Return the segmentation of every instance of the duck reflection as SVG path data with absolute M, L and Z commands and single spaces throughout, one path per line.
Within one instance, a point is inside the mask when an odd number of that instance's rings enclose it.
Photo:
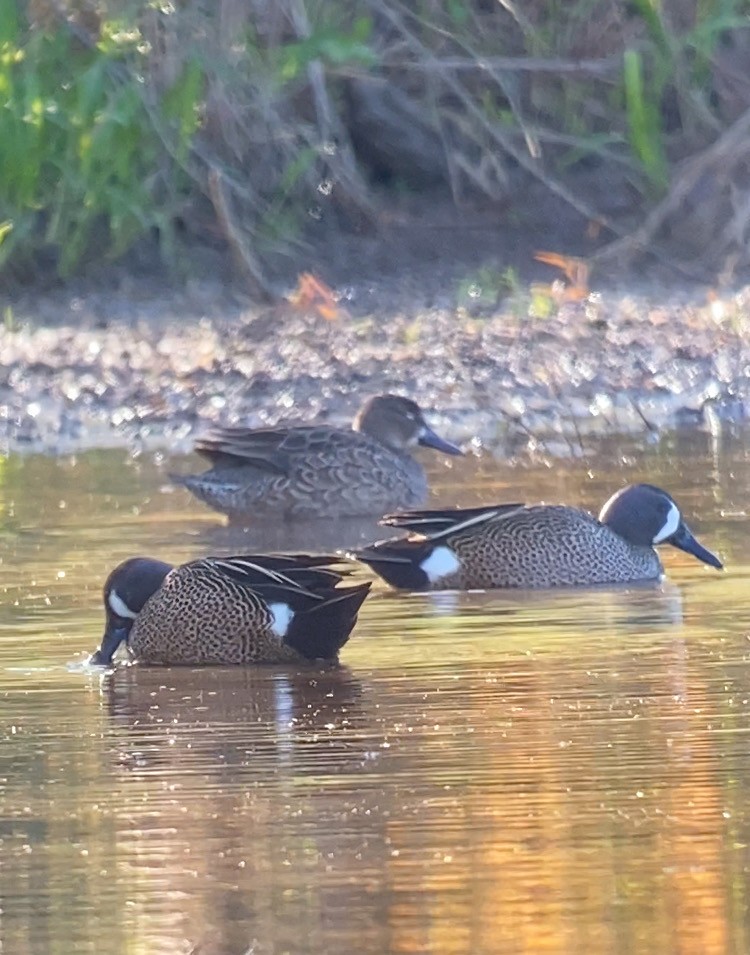
M 622 586 L 603 586 L 589 589 L 587 598 L 583 602 L 580 594 L 567 592 L 565 603 L 569 611 L 569 618 L 563 621 L 580 632 L 582 609 L 585 614 L 586 625 L 607 628 L 620 633 L 638 633 L 660 628 L 671 628 L 682 624 L 684 617 L 684 598 L 681 588 L 670 580 L 664 579 L 659 582 L 644 581 Z
M 101 692 L 111 721 L 120 732 L 115 738 L 122 744 L 115 755 L 120 765 L 136 771 L 158 769 L 180 776 L 214 771 L 235 786 L 240 779 L 257 779 L 280 773 L 315 774 L 351 770 L 351 762 L 365 759 L 365 745 L 362 736 L 363 685 L 345 667 L 293 670 L 278 667 L 246 668 L 153 668 L 133 666 L 118 668 L 102 677 Z
M 648 581 L 624 586 L 605 585 L 581 589 L 551 589 L 544 591 L 505 590 L 469 591 L 452 590 L 427 592 L 418 596 L 426 600 L 433 617 L 456 617 L 490 612 L 496 618 L 500 615 L 507 616 L 512 627 L 552 625 L 558 630 L 570 629 L 578 633 L 584 618 L 587 626 L 630 632 L 681 625 L 684 615 L 684 599 L 680 587 L 671 581 L 665 580 L 657 583 Z M 396 599 L 414 600 L 415 594 L 393 594 Z
M 343 518 L 332 520 L 307 520 L 291 522 L 262 520 L 249 526 L 237 524 L 201 526 L 198 536 L 202 547 L 208 548 L 212 553 L 267 552 L 309 552 L 318 553 L 350 550 L 384 536 L 384 530 L 376 518 Z
M 650 584 L 646 583 L 629 587 L 623 591 L 618 600 L 609 602 L 609 611 L 612 616 L 612 625 L 632 631 L 664 626 L 669 627 L 682 624 L 684 619 L 684 598 L 681 588 L 670 580 L 664 580 L 658 584 Z
M 110 752 L 118 777 L 117 857 L 123 882 L 149 886 L 149 900 L 157 899 L 173 915 L 167 930 L 181 938 L 180 947 L 170 939 L 159 951 L 190 951 L 202 955 L 226 955 L 253 950 L 254 940 L 263 939 L 263 951 L 295 951 L 301 935 L 312 940 L 309 950 L 344 955 L 352 950 L 349 935 L 340 945 L 329 944 L 327 915 L 337 903 L 348 913 L 362 903 L 359 880 L 347 877 L 363 853 L 368 871 L 382 868 L 383 839 L 380 833 L 368 850 L 380 787 L 363 785 L 363 778 L 378 771 L 375 705 L 369 705 L 362 684 L 344 667 L 298 671 L 280 668 L 171 669 L 138 667 L 121 668 L 102 678 L 101 693 L 112 728 Z M 148 951 L 157 951 L 153 927 L 138 925 Z M 345 875 L 332 889 L 327 882 L 332 859 Z

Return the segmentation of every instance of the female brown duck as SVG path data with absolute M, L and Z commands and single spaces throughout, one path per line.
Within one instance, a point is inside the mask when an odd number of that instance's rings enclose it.
M 435 433 L 428 425 L 419 406 L 408 398 L 389 394 L 371 397 L 359 411 L 350 430 L 321 425 L 268 429 L 219 428 L 197 441 L 194 449 L 213 463 L 211 469 L 199 475 L 173 476 L 199 499 L 235 519 L 258 517 L 299 518 L 329 518 L 380 515 L 391 509 L 420 506 L 427 498 L 428 488 L 425 472 L 410 453 L 418 444 L 452 455 L 461 455 L 461 450 Z

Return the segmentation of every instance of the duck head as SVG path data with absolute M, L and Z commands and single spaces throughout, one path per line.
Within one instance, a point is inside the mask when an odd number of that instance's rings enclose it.
M 714 568 L 723 569 L 723 564 L 714 554 L 700 544 L 686 524 L 676 502 L 666 491 L 649 484 L 634 484 L 621 489 L 606 502 L 599 515 L 599 520 L 624 539 L 636 546 L 652 546 L 667 543 L 694 556 Z
M 89 662 L 94 665 L 110 666 L 114 654 L 122 642 L 127 642 L 134 622 L 147 601 L 162 585 L 169 572 L 173 569 L 172 565 L 151 558 L 135 557 L 122 562 L 110 573 L 103 587 L 103 597 L 106 620 L 105 630 L 100 647 L 91 657 Z
M 354 430 L 367 434 L 393 450 L 401 452 L 418 445 L 431 448 L 449 455 L 463 455 L 461 449 L 438 435 L 427 423 L 419 406 L 413 401 L 404 397 L 391 394 L 383 394 L 369 399 L 363 406 L 357 415 L 353 424 Z

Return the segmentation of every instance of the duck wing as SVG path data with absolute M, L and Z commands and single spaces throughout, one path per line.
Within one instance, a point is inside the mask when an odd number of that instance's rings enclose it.
M 348 447 L 361 443 L 362 439 L 356 432 L 323 426 L 301 426 L 290 428 L 269 429 L 223 428 L 213 429 L 195 443 L 195 451 L 209 459 L 212 463 L 233 466 L 251 466 L 274 474 L 289 475 L 295 459 L 332 451 L 343 446 Z
M 226 577 L 260 594 L 278 596 L 283 593 L 302 595 L 317 600 L 330 596 L 333 588 L 352 572 L 345 568 L 334 570 L 331 565 L 343 563 L 341 556 L 297 554 L 244 554 L 227 557 L 216 557 L 202 558 L 194 563 L 208 571 Z
M 440 510 L 412 510 L 385 515 L 381 520 L 381 524 L 405 529 L 426 536 L 442 535 L 457 532 L 474 525 L 483 523 L 489 520 L 503 519 L 526 507 L 521 503 L 510 503 L 472 508 L 456 508 Z

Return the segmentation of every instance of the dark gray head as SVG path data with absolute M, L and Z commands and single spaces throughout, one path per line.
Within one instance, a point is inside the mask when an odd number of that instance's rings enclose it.
M 116 650 L 123 641 L 127 641 L 135 619 L 147 601 L 161 586 L 168 573 L 173 569 L 172 565 L 151 558 L 138 557 L 128 559 L 117 566 L 110 574 L 104 584 L 103 596 L 106 618 L 106 625 L 100 648 L 92 655 L 90 662 L 95 665 L 109 665 Z
M 426 422 L 422 411 L 414 401 L 397 395 L 385 394 L 370 398 L 359 411 L 353 423 L 354 430 L 364 433 L 395 451 L 404 451 L 419 444 L 452 455 L 459 455 L 463 453 L 457 446 L 443 439 L 432 430 Z
M 604 505 L 599 516 L 600 521 L 630 543 L 639 546 L 652 546 L 663 543 L 668 543 L 696 557 L 709 565 L 719 569 L 723 566 L 717 557 L 698 542 L 685 523 L 677 504 L 668 493 L 650 484 L 638 484 L 625 487 L 612 496 Z

